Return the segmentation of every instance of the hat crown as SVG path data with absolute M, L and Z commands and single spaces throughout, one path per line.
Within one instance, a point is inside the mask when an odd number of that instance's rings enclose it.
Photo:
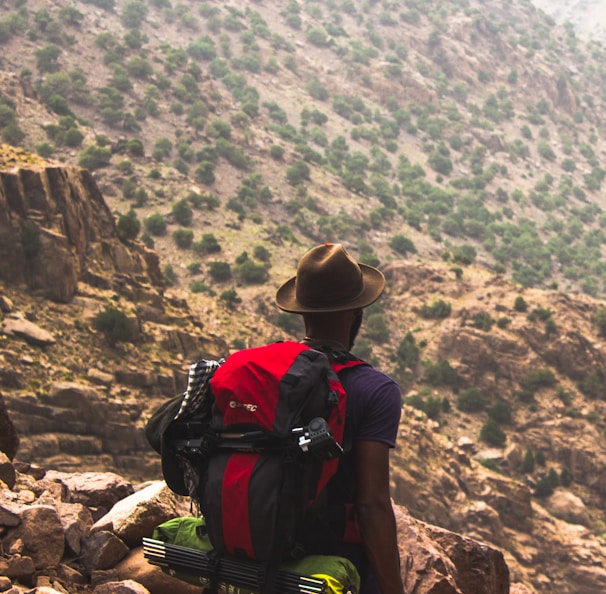
M 345 250 L 341 244 L 324 244 L 314 248 L 304 255 L 298 266 L 295 284 L 296 299 L 303 306 L 314 309 L 322 309 L 335 306 L 342 306 L 354 301 L 364 291 L 364 279 L 359 265 Z
M 276 294 L 276 305 L 284 311 L 301 314 L 310 313 L 327 313 L 353 310 L 367 307 L 379 298 L 385 286 L 385 277 L 378 269 L 355 261 L 340 243 L 325 243 L 310 250 L 302 257 L 297 268 L 297 274 L 282 284 Z

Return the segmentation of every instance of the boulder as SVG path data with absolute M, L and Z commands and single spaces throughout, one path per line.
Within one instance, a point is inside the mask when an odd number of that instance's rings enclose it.
M 76 555 L 80 554 L 82 540 L 90 534 L 90 530 L 93 523 L 92 515 L 88 508 L 81 504 L 75 503 L 58 503 L 56 506 L 63 527 L 66 544 L 72 552 Z
M 570 523 L 585 525 L 589 525 L 590 520 L 586 507 L 581 498 L 569 491 L 563 488 L 557 488 L 552 495 L 547 498 L 546 505 L 547 509 L 556 517 Z
M 14 314 L 7 318 L 2 322 L 1 331 L 5 334 L 15 336 L 21 338 L 31 345 L 45 347 L 55 344 L 56 340 L 51 333 L 41 328 L 32 322 L 20 316 Z
M 95 587 L 92 594 L 150 594 L 148 589 L 133 580 L 124 580 L 126 581 L 114 582 L 108 582 Z
M 34 505 L 23 508 L 19 515 L 20 521 L 19 525 L 8 530 L 7 534 L 2 539 L 2 544 L 5 550 L 13 551 L 18 554 L 31 557 L 36 569 L 48 568 L 58 564 L 62 559 L 65 548 L 65 540 L 62 523 L 58 513 L 54 507 L 45 505 Z
M 82 542 L 80 561 L 89 575 L 96 570 L 105 570 L 113 567 L 123 559 L 128 554 L 129 549 L 125 543 L 112 533 L 107 531 L 100 531 L 93 534 Z
M 158 481 L 116 503 L 110 511 L 93 525 L 92 532 L 102 530 L 111 531 L 132 548 L 140 545 L 142 538 L 151 535 L 155 527 L 171 518 L 179 515 L 177 511 L 178 505 L 175 495 L 171 492 L 163 481 Z
M 165 594 L 170 592 L 172 594 L 200 594 L 200 586 L 195 586 L 164 573 L 159 567 L 149 564 L 144 557 L 142 548 L 138 548 L 131 551 L 128 556 L 119 563 L 115 568 L 115 575 L 118 580 L 124 580 L 131 579 L 141 584 L 146 587 L 150 594 Z
M 101 507 L 107 510 L 111 509 L 115 503 L 134 492 L 133 486 L 129 481 L 114 473 L 98 473 L 92 472 L 69 474 L 56 471 L 49 471 L 46 476 L 50 480 L 56 480 L 65 485 L 69 492 L 69 501 L 73 503 L 80 503 L 89 507 Z

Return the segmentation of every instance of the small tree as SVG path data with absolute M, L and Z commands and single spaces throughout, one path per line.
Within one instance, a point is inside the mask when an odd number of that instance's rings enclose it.
M 83 150 L 78 156 L 78 165 L 86 169 L 93 170 L 109 166 L 112 154 L 110 149 L 96 145 L 90 145 Z
M 141 224 L 134 210 L 131 209 L 126 215 L 120 215 L 117 225 L 118 235 L 122 242 L 133 240 L 138 236 L 141 228 Z
M 172 236 L 173 240 L 179 249 L 187 249 L 191 248 L 193 240 L 193 231 L 190 229 L 184 229 L 180 228 L 173 231 Z
M 488 419 L 483 426 L 480 433 L 480 438 L 489 445 L 497 447 L 501 447 L 505 445 L 506 441 L 506 434 L 493 419 Z
M 408 238 L 401 234 L 396 234 L 398 235 L 393 236 L 390 242 L 391 248 L 399 254 L 405 256 L 409 253 L 416 253 L 416 249 L 412 241 Z
M 209 264 L 209 273 L 212 279 L 217 282 L 222 282 L 226 281 L 230 279 L 232 275 L 231 267 L 228 262 L 220 261 L 214 261 Z
M 187 226 L 191 225 L 193 218 L 193 211 L 191 207 L 189 202 L 185 199 L 181 199 L 174 204 L 172 208 L 172 214 L 176 222 L 183 226 Z
M 100 331 L 111 346 L 115 346 L 119 342 L 128 342 L 132 341 L 134 335 L 132 326 L 128 318 L 125 313 L 112 306 L 106 306 L 104 310 L 98 313 L 94 321 L 94 326 L 96 330 Z
M 602 337 L 606 338 L 606 308 L 602 307 L 598 309 L 594 317 L 594 322 L 598 329 L 599 333 Z
M 527 303 L 522 296 L 517 296 L 514 303 L 514 310 L 521 313 L 526 312 L 528 308 L 528 304 Z
M 144 219 L 144 226 L 148 233 L 154 236 L 160 236 L 165 235 L 167 228 L 167 223 L 165 217 L 159 213 L 155 213 Z
M 232 289 L 227 289 L 221 293 L 219 297 L 222 302 L 230 309 L 234 309 L 236 305 L 237 305 L 243 301 L 238 295 L 235 289 L 231 288 Z
M 463 412 L 478 412 L 484 409 L 486 405 L 486 397 L 478 388 L 470 387 L 461 392 L 457 399 L 457 407 Z

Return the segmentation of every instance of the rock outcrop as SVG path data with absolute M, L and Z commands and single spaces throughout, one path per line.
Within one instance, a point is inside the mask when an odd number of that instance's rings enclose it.
M 139 244 L 127 246 L 119 240 L 114 218 L 90 172 L 75 167 L 55 166 L 31 166 L 0 171 L 0 279 L 10 284 L 24 284 L 48 298 L 60 302 L 67 302 L 73 297 L 80 281 L 106 284 L 104 277 L 114 274 L 131 276 L 148 283 L 157 290 L 164 286 L 157 255 Z

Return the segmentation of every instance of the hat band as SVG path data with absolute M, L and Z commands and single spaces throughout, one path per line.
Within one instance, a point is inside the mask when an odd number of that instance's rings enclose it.
M 365 286 L 362 277 L 360 277 L 361 283 L 361 288 L 355 295 L 348 291 L 348 292 L 344 294 L 342 293 L 332 296 L 326 293 L 320 296 L 318 295 L 301 295 L 297 285 L 295 288 L 297 301 L 305 307 L 317 309 L 345 305 L 349 303 L 354 302 L 365 292 Z

